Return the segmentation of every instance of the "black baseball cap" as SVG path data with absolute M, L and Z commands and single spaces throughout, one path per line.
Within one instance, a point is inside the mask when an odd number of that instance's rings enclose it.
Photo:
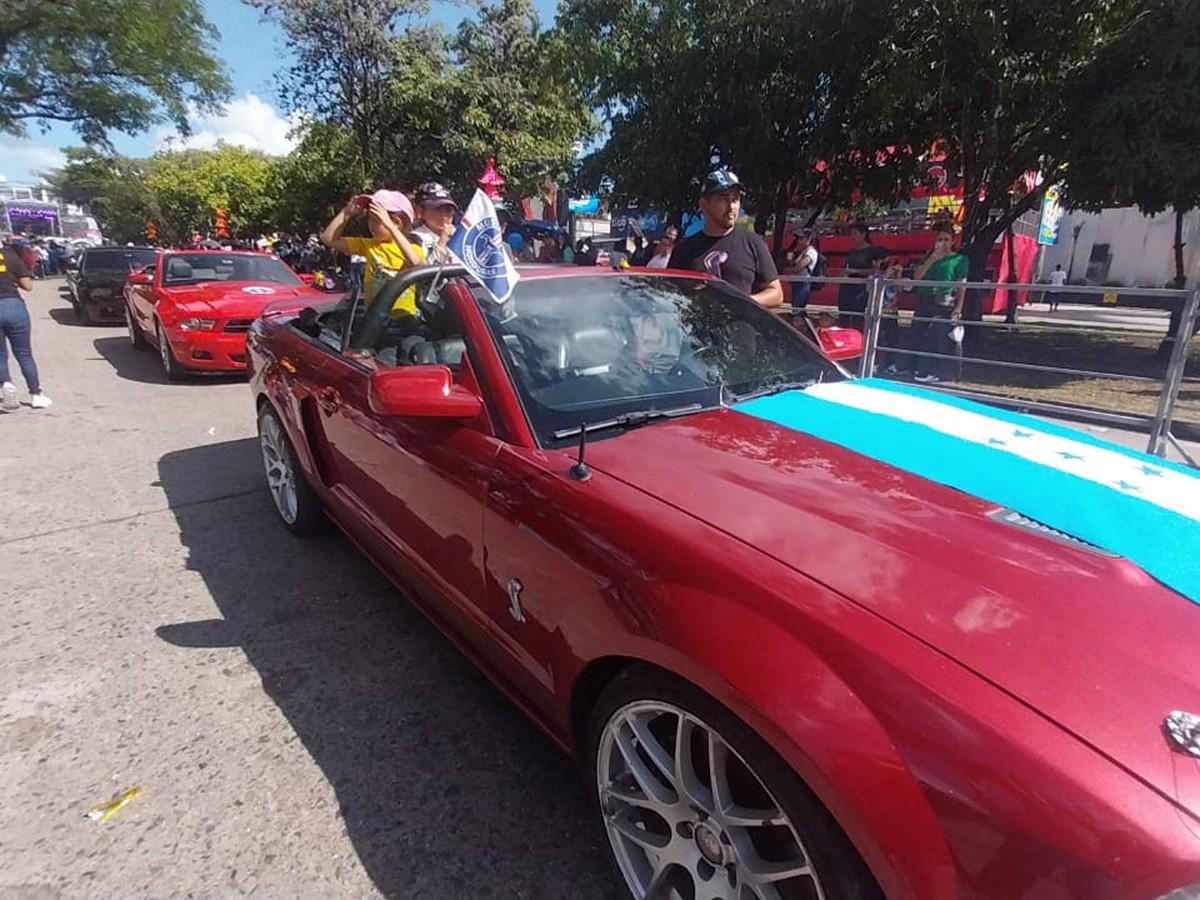
M 705 177 L 702 185 L 701 196 L 706 196 L 712 193 L 737 190 L 745 194 L 745 188 L 735 173 L 728 169 L 722 168 L 711 171 Z
M 442 184 L 435 182 L 426 182 L 417 187 L 414 197 L 416 205 L 437 206 L 448 205 L 458 208 L 450 193 Z

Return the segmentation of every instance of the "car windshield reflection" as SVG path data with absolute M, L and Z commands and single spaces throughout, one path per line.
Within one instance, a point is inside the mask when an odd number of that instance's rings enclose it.
M 794 386 L 842 379 L 841 373 L 802 337 L 761 307 L 718 281 L 649 275 L 530 279 L 520 282 L 513 296 L 503 305 L 477 293 L 477 300 L 491 328 L 535 431 L 543 445 L 558 446 L 585 423 L 618 420 L 628 413 L 694 407 L 700 411 L 778 386 Z

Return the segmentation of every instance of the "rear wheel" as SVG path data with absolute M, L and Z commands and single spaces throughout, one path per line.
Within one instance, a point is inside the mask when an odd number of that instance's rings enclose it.
M 879 888 L 836 822 L 787 764 L 742 722 L 710 697 L 666 673 L 638 668 L 619 675 L 603 692 L 591 716 L 589 734 L 590 783 L 621 879 L 634 898 L 690 898 L 707 900 L 883 900 Z
M 138 350 L 148 350 L 150 345 L 137 322 L 128 303 L 123 304 L 128 335 L 131 345 Z
M 288 529 L 301 536 L 311 536 L 326 530 L 327 524 L 318 497 L 308 484 L 299 466 L 293 446 L 280 420 L 269 404 L 265 404 L 259 413 L 258 426 L 260 444 L 268 487 L 277 512 Z
M 186 373 L 186 369 L 180 364 L 171 348 L 164 329 L 161 323 L 156 321 L 156 334 L 160 356 L 164 372 L 169 381 L 181 381 Z

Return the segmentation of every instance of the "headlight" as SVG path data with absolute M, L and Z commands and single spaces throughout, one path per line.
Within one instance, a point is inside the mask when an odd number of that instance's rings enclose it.
M 1200 885 L 1194 885 L 1190 887 L 1181 888 L 1159 898 L 1157 900 L 1200 900 Z
M 214 328 L 215 320 L 210 319 L 192 318 L 188 318 L 181 321 L 178 326 L 181 331 L 210 331 Z

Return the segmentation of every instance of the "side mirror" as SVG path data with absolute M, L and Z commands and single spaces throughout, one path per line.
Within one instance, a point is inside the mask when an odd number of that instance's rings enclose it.
M 311 273 L 297 273 L 302 282 L 307 285 L 312 285 L 314 281 L 314 275 Z
M 861 356 L 863 347 L 863 336 L 861 332 L 855 329 L 832 326 L 816 329 L 821 348 L 828 358 L 835 361 L 840 361 L 854 359 Z
M 416 365 L 377 370 L 370 377 L 368 388 L 368 401 L 372 411 L 383 415 L 456 419 L 469 419 L 479 415 L 483 406 L 480 398 L 467 389 L 454 384 L 451 370 L 443 365 Z
M 135 285 L 149 285 L 152 281 L 152 273 L 145 271 L 135 271 L 130 273 L 127 279 L 127 283 Z

